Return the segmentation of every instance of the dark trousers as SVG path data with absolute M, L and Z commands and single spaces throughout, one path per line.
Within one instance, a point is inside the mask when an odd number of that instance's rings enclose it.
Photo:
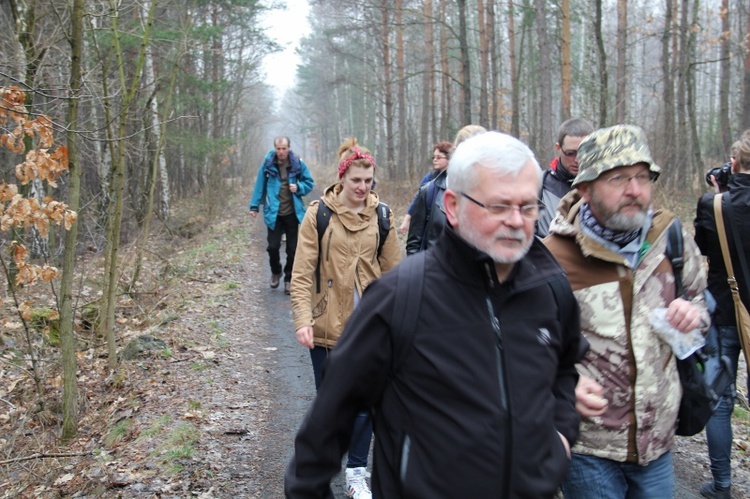
M 268 229 L 267 243 L 268 243 L 267 251 L 269 255 L 271 270 L 273 274 L 281 274 L 282 270 L 280 259 L 280 250 L 282 234 L 286 234 L 286 263 L 284 267 L 284 281 L 289 282 L 292 276 L 293 264 L 297 244 L 299 223 L 295 214 L 293 213 L 289 215 L 278 215 L 274 230 Z
M 347 468 L 366 467 L 367 463 L 369 450 L 373 432 L 372 420 L 369 411 L 360 411 L 357 415 L 352 429 L 351 438 L 348 451 Z M 316 392 L 323 380 L 323 369 L 329 353 L 327 348 L 316 346 L 310 352 L 313 367 Z

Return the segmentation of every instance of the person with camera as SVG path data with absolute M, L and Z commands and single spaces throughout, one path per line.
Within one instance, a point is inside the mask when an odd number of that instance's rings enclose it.
M 733 301 L 727 279 L 727 274 L 719 240 L 713 206 L 714 196 L 721 192 L 727 192 L 723 201 L 731 204 L 733 224 L 739 224 L 737 233 L 741 235 L 740 245 L 747 261 L 750 260 L 750 129 L 744 132 L 739 140 L 732 145 L 730 163 L 708 171 L 706 181 L 715 191 L 703 195 L 698 202 L 695 221 L 695 242 L 708 260 L 708 288 L 718 302 L 713 317 L 713 327 L 717 327 L 720 346 L 722 356 L 728 356 L 736 374 L 741 347 L 738 335 Z M 735 398 L 734 386 L 730 385 L 722 395 L 722 399 L 706 427 L 710 467 L 713 480 L 701 486 L 700 492 L 703 497 L 714 498 L 731 498 L 731 467 L 732 431 L 731 419 Z M 734 244 L 730 244 L 729 248 L 733 267 L 742 300 L 746 307 L 750 306 L 750 297 L 747 292 L 748 284 L 744 278 Z M 731 240 L 732 230 L 727 226 L 726 230 Z

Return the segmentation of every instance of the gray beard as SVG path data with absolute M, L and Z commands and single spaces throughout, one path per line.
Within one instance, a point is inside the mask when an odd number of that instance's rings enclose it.
M 610 217 L 604 224 L 605 227 L 612 230 L 625 232 L 635 230 L 642 227 L 646 222 L 649 213 L 643 211 L 632 217 L 617 213 Z

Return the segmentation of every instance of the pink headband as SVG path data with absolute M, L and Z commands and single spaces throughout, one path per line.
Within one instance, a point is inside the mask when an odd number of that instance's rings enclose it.
M 340 162 L 338 169 L 338 178 L 342 179 L 344 174 L 355 160 L 362 159 L 368 161 L 375 167 L 375 162 L 372 156 L 368 154 L 362 154 L 357 147 L 353 147 L 353 152 L 354 154 Z

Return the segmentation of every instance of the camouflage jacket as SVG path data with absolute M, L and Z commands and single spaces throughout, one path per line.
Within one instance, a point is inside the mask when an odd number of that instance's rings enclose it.
M 603 385 L 610 406 L 602 416 L 582 419 L 579 441 L 572 451 L 622 462 L 628 461 L 644 465 L 658 458 L 672 447 L 681 395 L 681 387 L 672 349 L 657 337 L 649 323 L 648 316 L 652 309 L 668 306 L 675 298 L 674 276 L 670 262 L 666 257 L 666 230 L 675 217 L 672 213 L 661 209 L 655 212 L 644 246 L 648 246 L 635 269 L 629 267 L 623 258 L 582 233 L 578 215 L 581 204 L 580 196 L 575 189 L 561 200 L 558 214 L 550 228 L 550 235 L 544 241 L 564 268 L 581 308 L 581 329 L 592 347 L 578 367 L 580 374 L 589 376 Z M 700 308 L 704 324 L 709 324 L 709 317 L 703 297 L 706 280 L 701 254 L 688 233 L 683 229 L 685 264 L 682 272 L 687 298 Z

